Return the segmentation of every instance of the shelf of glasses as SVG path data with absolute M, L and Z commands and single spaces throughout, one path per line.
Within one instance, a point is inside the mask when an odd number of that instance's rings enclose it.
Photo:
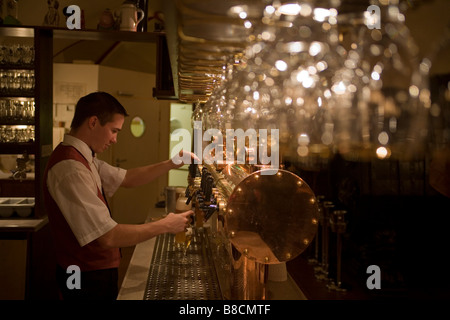
M 35 47 L 32 39 L 30 37 L 29 41 L 25 41 L 21 39 L 6 37 L 7 38 L 1 37 L 0 40 L 0 68 L 9 70 L 12 69 L 26 69 L 30 70 L 35 68 Z
M 13 125 L 0 125 L 0 143 L 33 143 L 35 140 L 35 125 L 21 125 L 15 124 Z
M 35 102 L 33 97 L 12 97 L 9 95 L 5 97 L 2 97 L 0 92 L 0 126 L 5 125 L 9 125 L 13 126 L 15 125 L 26 126 L 35 125 Z M 2 140 L 0 137 L 0 142 Z
M 0 97 L 34 97 L 35 93 L 35 74 L 33 69 L 17 68 L 6 69 L 0 67 Z

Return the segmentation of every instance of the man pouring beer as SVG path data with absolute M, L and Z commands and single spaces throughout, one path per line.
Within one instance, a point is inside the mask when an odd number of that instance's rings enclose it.
M 105 196 L 112 196 L 119 187 L 129 188 L 144 185 L 173 169 L 181 167 L 184 163 L 176 164 L 171 160 L 127 170 L 113 166 L 96 158 L 94 154 L 104 152 L 108 147 L 117 142 L 117 136 L 122 128 L 127 112 L 117 99 L 105 92 L 95 92 L 82 97 L 77 103 L 70 131 L 55 149 L 49 159 L 44 176 L 44 198 L 55 246 L 57 265 L 56 276 L 58 285 L 62 298 L 66 300 L 115 300 L 118 293 L 118 270 L 120 259 L 120 248 L 134 245 L 164 233 L 177 233 L 186 229 L 193 213 L 191 209 L 179 214 L 170 213 L 164 218 L 154 222 L 139 225 L 119 224 L 113 220 Z M 69 289 L 66 282 L 69 276 L 66 272 L 67 268 L 74 265 L 81 269 L 81 289 Z M 193 160 L 196 155 L 190 154 Z

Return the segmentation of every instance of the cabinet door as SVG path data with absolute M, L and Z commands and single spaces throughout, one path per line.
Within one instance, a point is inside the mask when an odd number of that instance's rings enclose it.
M 27 248 L 27 240 L 6 240 L 0 239 L 0 255 L 2 258 L 2 263 L 0 263 L 0 300 L 22 300 L 25 298 L 26 278 Z

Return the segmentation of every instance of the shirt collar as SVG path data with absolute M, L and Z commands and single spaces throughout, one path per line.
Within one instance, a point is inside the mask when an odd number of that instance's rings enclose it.
M 95 157 L 95 154 L 85 142 L 69 134 L 64 134 L 63 144 L 72 146 L 73 147 L 79 151 L 85 158 L 89 163 L 93 162 L 93 158 Z

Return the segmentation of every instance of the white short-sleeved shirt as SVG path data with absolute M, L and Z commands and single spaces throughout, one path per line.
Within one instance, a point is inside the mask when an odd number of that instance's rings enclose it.
M 54 165 L 48 172 L 47 185 L 50 194 L 60 209 L 80 245 L 83 246 L 98 238 L 116 226 L 118 224 L 111 217 L 108 208 L 97 195 L 97 188 L 101 191 L 103 185 L 103 190 L 108 197 L 112 196 L 119 187 L 124 179 L 126 173 L 125 169 L 112 166 L 107 163 L 96 158 L 86 143 L 70 135 L 65 135 L 62 144 L 75 147 L 85 158 L 89 163 L 91 170 L 88 170 L 85 165 L 78 161 L 70 159 L 61 161 Z

